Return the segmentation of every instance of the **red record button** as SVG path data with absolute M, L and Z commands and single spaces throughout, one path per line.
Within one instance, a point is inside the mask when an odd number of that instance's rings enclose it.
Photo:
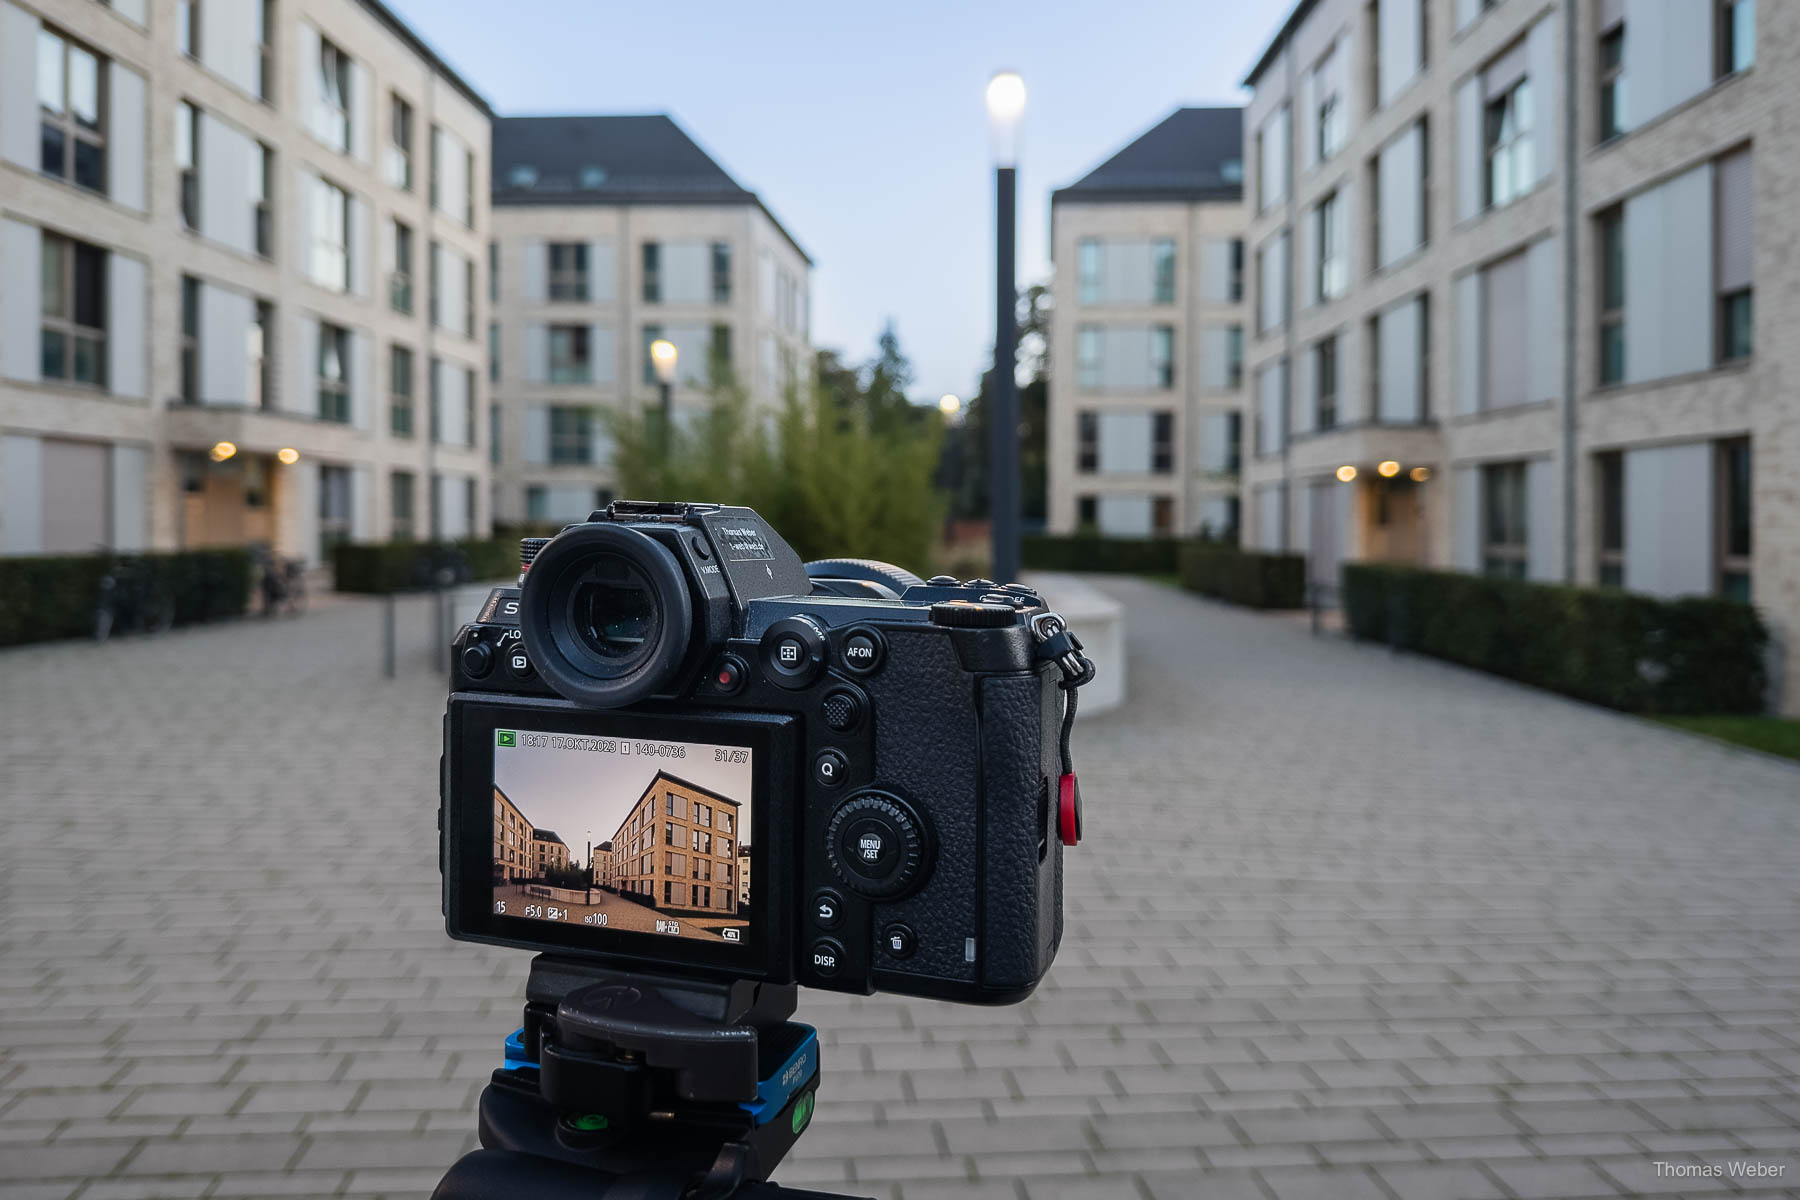
M 713 670 L 712 681 L 718 691 L 727 695 L 736 693 L 744 686 L 746 666 L 734 656 L 727 656 L 720 659 Z

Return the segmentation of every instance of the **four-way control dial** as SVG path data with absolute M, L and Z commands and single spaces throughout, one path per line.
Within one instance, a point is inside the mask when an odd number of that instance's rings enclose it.
M 929 868 L 930 851 L 926 827 L 913 809 L 896 795 L 867 789 L 847 799 L 834 811 L 826 831 L 826 856 L 835 873 L 853 891 L 871 900 L 891 900 L 912 891 L 923 879 Z

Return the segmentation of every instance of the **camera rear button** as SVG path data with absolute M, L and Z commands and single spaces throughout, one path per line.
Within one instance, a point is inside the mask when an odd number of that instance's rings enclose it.
M 527 680 L 535 677 L 536 671 L 528 656 L 522 643 L 515 643 L 507 654 L 505 660 L 508 673 L 516 679 Z
M 882 947 L 893 958 L 904 959 L 911 957 L 917 947 L 917 938 L 907 925 L 895 923 L 885 927 L 882 932 Z
M 830 939 L 820 939 L 811 947 L 811 964 L 814 974 L 824 978 L 836 978 L 842 971 L 842 946 Z
M 837 895 L 829 891 L 820 891 L 813 897 L 813 922 L 823 929 L 835 929 L 843 922 L 841 902 Z
M 473 679 L 484 678 L 493 670 L 494 656 L 492 649 L 488 644 L 478 642 L 466 645 L 461 654 L 461 663 L 464 674 Z
M 840 688 L 829 691 L 823 699 L 822 708 L 826 723 L 835 731 L 842 732 L 852 729 L 860 723 L 863 712 L 863 705 L 857 695 L 847 689 Z
M 813 768 L 813 777 L 821 787 L 834 788 L 841 786 L 847 774 L 848 762 L 842 753 L 833 749 L 827 749 L 820 752 L 815 758 Z

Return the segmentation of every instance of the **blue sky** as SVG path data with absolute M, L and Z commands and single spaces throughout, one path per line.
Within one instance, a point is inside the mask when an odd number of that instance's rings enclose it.
M 1022 72 L 1029 92 L 1019 177 L 1019 273 L 1021 284 L 1048 278 L 1048 192 L 1073 180 L 1181 104 L 1242 103 L 1238 82 L 1287 12 L 1286 0 L 1219 3 L 1214 0 L 1050 0 L 1032 5 L 925 2 L 897 5 L 790 2 L 750 6 L 709 3 L 614 4 L 580 0 L 389 0 L 393 8 L 502 113 L 668 112 L 745 186 L 754 189 L 813 257 L 813 340 L 857 360 L 870 356 L 881 327 L 891 319 L 918 372 L 914 399 L 971 392 L 992 349 L 992 183 L 982 93 L 990 73 L 1006 67 Z

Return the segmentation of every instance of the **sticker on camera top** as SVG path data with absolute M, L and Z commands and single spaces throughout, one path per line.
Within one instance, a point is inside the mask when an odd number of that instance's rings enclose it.
M 732 561 L 751 561 L 772 560 L 773 556 L 767 533 L 763 528 L 741 524 L 721 524 L 713 529 L 725 552 L 725 557 Z

